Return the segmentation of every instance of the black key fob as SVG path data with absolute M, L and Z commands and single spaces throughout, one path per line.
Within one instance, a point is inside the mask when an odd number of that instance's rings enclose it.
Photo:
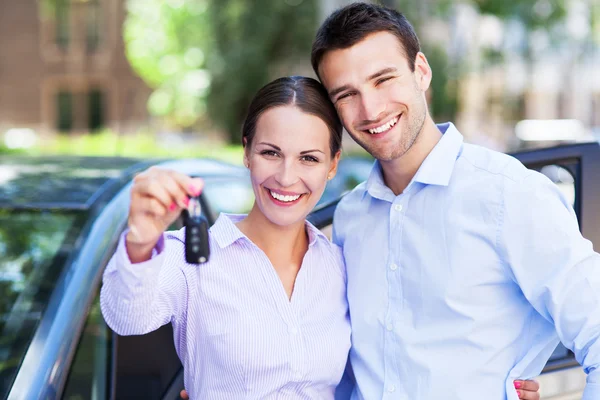
M 208 261 L 210 253 L 208 237 L 208 231 L 209 225 L 207 220 L 202 214 L 201 205 L 199 197 L 191 197 L 189 203 L 188 209 L 184 211 L 185 235 L 185 255 L 187 263 L 195 264 L 204 263 Z

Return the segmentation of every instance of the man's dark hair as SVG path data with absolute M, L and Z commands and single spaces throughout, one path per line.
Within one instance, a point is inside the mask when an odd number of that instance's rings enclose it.
M 325 20 L 317 32 L 312 48 L 311 61 L 315 73 L 319 76 L 318 69 L 320 62 L 327 51 L 349 48 L 371 34 L 384 31 L 393 34 L 399 39 L 409 64 L 410 69 L 414 72 L 414 66 L 417 54 L 420 50 L 419 40 L 412 26 L 402 13 L 380 5 L 365 3 L 354 3 L 335 11 Z
M 303 112 L 318 117 L 327 125 L 330 135 L 330 149 L 332 158 L 341 149 L 343 127 L 334 106 L 331 102 L 327 92 L 321 83 L 312 78 L 299 76 L 291 76 L 277 79 L 267 84 L 259 90 L 249 105 L 248 112 L 242 128 L 242 142 L 245 148 L 250 148 L 256 132 L 256 126 L 261 115 L 268 110 L 280 106 L 295 106 Z

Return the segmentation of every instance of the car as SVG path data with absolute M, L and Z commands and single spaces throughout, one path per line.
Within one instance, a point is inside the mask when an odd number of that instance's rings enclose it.
M 99 291 L 103 271 L 126 225 L 131 181 L 135 174 L 154 164 L 206 179 L 206 185 L 201 198 L 203 213 L 212 225 L 220 212 L 246 213 L 254 200 L 247 169 L 212 160 L 141 160 L 124 158 L 42 157 L 0 156 L 0 277 L 0 397 L 10 399 L 178 399 L 183 385 L 183 369 L 174 349 L 171 325 L 166 325 L 149 334 L 137 336 L 119 336 L 108 328 L 99 310 Z M 595 171 L 600 171 L 600 144 L 583 143 L 514 154 L 527 166 L 545 173 L 571 198 L 583 233 L 596 247 L 600 246 L 600 185 L 595 178 Z M 581 398 L 586 376 L 570 351 L 559 345 L 540 377 L 542 400 L 563 400 Z M 308 218 L 312 223 L 330 234 L 333 214 L 340 197 L 352 185 L 368 176 L 372 161 L 348 161 L 348 165 L 359 165 L 358 170 L 344 176 L 344 163 L 340 167 L 339 180 Z M 179 219 L 171 228 L 176 229 L 183 225 Z

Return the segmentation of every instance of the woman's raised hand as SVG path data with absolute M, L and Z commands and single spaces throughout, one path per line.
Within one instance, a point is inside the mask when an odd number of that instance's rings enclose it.
M 203 189 L 203 180 L 199 178 L 193 178 L 178 172 L 157 167 L 152 167 L 134 177 L 131 193 L 131 200 L 128 221 L 129 231 L 126 236 L 127 253 L 132 263 L 142 262 L 150 259 L 152 251 L 162 234 L 177 218 L 183 209 L 187 208 L 190 196 L 198 196 Z

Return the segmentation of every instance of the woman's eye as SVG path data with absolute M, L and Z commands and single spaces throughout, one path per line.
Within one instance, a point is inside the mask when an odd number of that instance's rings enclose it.
M 304 156 L 300 159 L 303 161 L 312 162 L 317 162 L 319 161 L 316 157 L 312 156 Z
M 261 155 L 270 156 L 275 157 L 273 156 L 277 156 L 277 153 L 275 151 L 271 150 L 265 150 L 261 152 Z

